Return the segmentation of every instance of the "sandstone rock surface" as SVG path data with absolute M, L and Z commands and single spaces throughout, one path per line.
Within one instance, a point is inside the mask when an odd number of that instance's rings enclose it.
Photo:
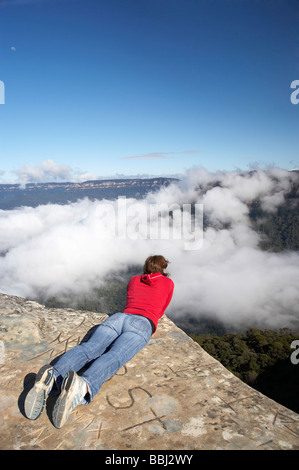
M 56 398 L 49 396 L 47 403 L 47 408 L 37 421 L 29 421 L 24 414 L 24 399 L 32 385 L 35 375 L 39 368 L 86 338 L 95 326 L 105 319 L 107 315 L 69 309 L 48 309 L 38 303 L 11 296 L 0 294 L 0 409 L 1 449 L 22 450 L 33 449 L 48 450 L 94 449 L 121 450 L 182 450 L 245 449 L 286 450 L 299 448 L 299 416 L 244 384 L 194 342 L 166 316 L 161 319 L 157 330 L 146 347 L 112 378 L 108 380 L 90 405 L 77 407 L 64 427 L 58 430 L 52 424 L 50 413 Z

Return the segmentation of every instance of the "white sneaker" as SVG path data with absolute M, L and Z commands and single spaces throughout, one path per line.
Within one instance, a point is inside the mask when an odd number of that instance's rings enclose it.
M 86 394 L 86 383 L 84 379 L 77 375 L 75 371 L 71 370 L 65 377 L 62 384 L 60 396 L 58 398 L 53 409 L 53 423 L 56 428 L 60 428 L 64 425 L 73 409 L 82 402 L 83 399 Z
M 25 399 L 24 406 L 24 410 L 27 417 L 32 420 L 36 420 L 42 412 L 44 407 L 45 401 L 51 390 L 53 386 L 54 382 L 54 371 L 51 365 L 44 365 L 38 372 L 36 376 L 34 385 L 27 395 Z

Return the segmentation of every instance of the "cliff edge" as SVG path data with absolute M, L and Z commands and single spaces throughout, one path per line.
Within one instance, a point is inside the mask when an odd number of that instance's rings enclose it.
M 37 421 L 29 421 L 24 414 L 24 399 L 32 385 L 36 373 L 41 366 L 87 338 L 95 326 L 105 319 L 107 315 L 69 309 L 48 309 L 38 303 L 11 296 L 0 294 L 0 405 L 1 449 L 26 450 L 30 449 L 47 450 L 96 449 L 119 450 L 212 450 L 216 449 L 233 450 L 257 450 L 299 449 L 299 415 L 275 402 L 243 383 L 193 341 L 166 316 L 160 320 L 158 329 L 145 348 L 112 378 L 108 380 L 90 405 L 76 407 L 64 428 L 56 429 L 51 422 L 51 411 L 55 398 L 50 396 L 47 402 L 47 408 Z

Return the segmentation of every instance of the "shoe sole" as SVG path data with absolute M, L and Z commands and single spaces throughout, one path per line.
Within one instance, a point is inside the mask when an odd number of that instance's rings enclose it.
M 76 374 L 72 369 L 66 376 L 63 381 L 61 389 L 61 393 L 57 400 L 53 410 L 53 423 L 55 427 L 59 429 L 64 425 L 67 420 L 69 415 L 66 411 L 68 394 L 75 380 Z
M 44 365 L 38 372 L 36 376 L 34 385 L 27 395 L 25 401 L 24 406 L 24 410 L 27 417 L 32 420 L 36 420 L 42 412 L 45 404 L 46 395 L 46 391 L 49 385 L 54 373 L 53 369 L 48 365 Z

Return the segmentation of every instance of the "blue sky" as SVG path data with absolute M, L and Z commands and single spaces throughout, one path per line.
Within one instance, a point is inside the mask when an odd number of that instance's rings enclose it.
M 0 0 L 0 80 L 5 84 L 5 103 L 0 105 L 0 182 L 25 180 L 84 179 L 116 176 L 177 175 L 194 166 L 202 166 L 210 171 L 248 169 L 253 165 L 265 166 L 272 165 L 288 169 L 299 167 L 299 106 L 291 103 L 291 82 L 299 79 L 299 3 L 294 0 L 6 0 Z

